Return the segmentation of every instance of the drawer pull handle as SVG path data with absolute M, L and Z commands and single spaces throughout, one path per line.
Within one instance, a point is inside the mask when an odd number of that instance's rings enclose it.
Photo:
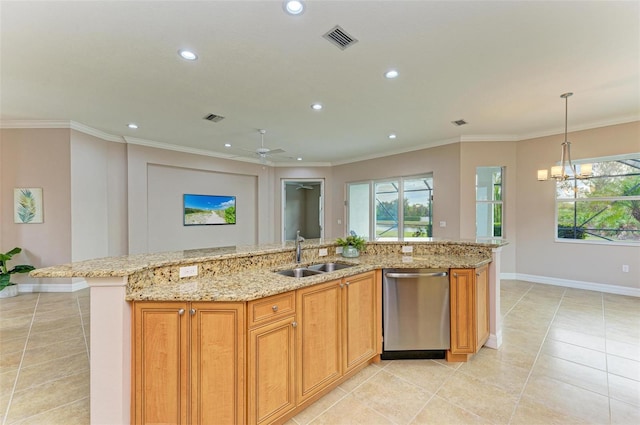
M 182 308 L 178 310 L 178 314 L 181 316 L 184 315 L 185 311 L 186 310 Z
M 278 311 L 278 307 L 279 306 L 276 305 L 272 306 L 272 308 L 273 312 L 277 312 Z

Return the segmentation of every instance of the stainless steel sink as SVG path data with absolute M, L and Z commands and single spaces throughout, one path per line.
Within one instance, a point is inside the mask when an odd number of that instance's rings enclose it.
M 347 268 L 352 267 L 354 265 L 343 263 L 330 262 L 328 263 L 318 264 L 307 267 L 312 270 L 317 270 L 323 272 L 330 272 Z
M 317 275 L 323 273 L 323 272 L 306 268 L 295 268 L 291 269 L 279 271 L 275 272 L 281 275 L 286 276 L 298 278 Z
M 306 267 L 298 267 L 298 268 L 276 271 L 280 275 L 297 278 L 312 276 L 325 273 L 352 267 L 354 265 L 342 263 L 330 262 L 326 263 L 317 264 Z

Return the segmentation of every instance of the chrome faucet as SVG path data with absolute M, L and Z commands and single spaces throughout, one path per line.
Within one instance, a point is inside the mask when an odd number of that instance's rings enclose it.
M 302 252 L 302 248 L 301 244 L 305 239 L 301 236 L 300 235 L 300 231 L 298 230 L 296 234 L 296 263 L 300 264 L 301 262 Z

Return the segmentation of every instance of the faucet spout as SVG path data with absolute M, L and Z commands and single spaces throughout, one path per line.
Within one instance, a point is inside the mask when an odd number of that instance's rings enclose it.
M 305 239 L 301 236 L 300 235 L 300 231 L 298 230 L 296 234 L 296 263 L 300 264 L 301 263 L 302 251 L 302 243 Z

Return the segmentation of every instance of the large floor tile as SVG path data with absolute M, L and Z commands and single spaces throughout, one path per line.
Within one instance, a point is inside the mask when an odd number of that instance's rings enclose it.
M 501 424 L 508 423 L 517 401 L 517 395 L 509 392 L 457 371 L 455 375 L 450 379 L 446 381 L 442 388 L 438 391 L 437 395 L 455 405 L 483 418 L 484 420 Z
M 476 415 L 460 407 L 454 405 L 439 397 L 435 396 L 425 406 L 412 421 L 410 425 L 439 424 L 461 424 L 478 425 L 491 424 L 491 422 Z
M 539 403 L 554 411 L 564 412 L 568 416 L 579 418 L 583 423 L 604 424 L 609 422 L 609 397 L 551 378 L 552 377 L 537 375 L 532 375 L 526 385 L 523 394 L 523 398 L 527 398 L 529 402 Z
M 360 401 L 360 402 L 396 423 L 406 424 L 422 409 L 433 394 L 420 387 L 395 376 L 387 372 L 386 368 L 354 390 L 351 394 Z
M 509 423 L 511 425 L 582 425 L 585 423 L 584 419 L 568 414 L 565 409 L 555 409 L 540 402 L 525 397 L 521 399 L 517 406 L 514 414 Z
M 352 391 L 364 382 L 369 379 L 373 376 L 381 371 L 382 369 L 381 367 L 375 364 L 371 364 L 357 374 L 352 377 L 348 380 L 338 386 L 346 392 Z
M 609 392 L 609 396 L 614 399 L 637 406 L 640 410 L 640 382 L 616 375 L 609 374 L 608 378 Z
M 384 371 L 405 380 L 426 390 L 431 393 L 435 393 L 446 380 L 455 373 L 455 369 L 446 367 L 436 361 L 426 360 L 397 360 L 386 366 Z
M 634 360 L 629 359 L 612 355 L 607 355 L 607 364 L 609 373 L 613 374 L 638 381 L 640 381 L 640 361 Z
M 16 391 L 12 400 L 7 419 L 9 424 L 34 416 L 87 397 L 89 393 L 89 374 L 86 369 L 85 371 L 56 380 L 47 382 L 43 384 L 21 391 Z
M 45 424 L 52 425 L 86 425 L 90 423 L 89 406 L 90 402 L 88 397 L 60 406 L 17 422 L 14 422 L 10 425 L 41 425 Z
M 605 371 L 607 370 L 607 365 L 606 354 L 600 351 L 590 349 L 560 341 L 549 339 L 544 342 L 542 353 L 593 368 Z
M 610 403 L 611 413 L 611 425 L 621 425 L 640 424 L 640 409 L 637 405 L 633 405 L 629 404 L 613 399 L 612 399 Z
M 394 425 L 394 422 L 386 418 L 369 407 L 356 398 L 351 393 L 336 404 L 327 410 L 314 420 L 311 424 L 316 425 L 335 425 L 339 424 L 348 425 Z
M 640 360 L 640 342 L 636 344 L 625 342 L 616 341 L 611 339 L 607 339 L 606 344 L 606 350 L 607 354 L 615 355 L 616 356 L 634 360 Z
M 311 405 L 293 418 L 294 422 L 300 425 L 306 425 L 312 422 L 317 417 L 337 403 L 349 393 L 346 392 L 338 387 Z
M 459 368 L 457 373 L 462 373 L 500 388 L 512 394 L 520 394 L 524 386 L 531 368 L 523 368 L 507 362 L 499 360 L 499 357 L 488 350 L 482 350 Z
M 16 391 L 24 391 L 37 386 L 44 382 L 53 381 L 85 371 L 89 371 L 89 362 L 85 352 L 81 352 L 69 356 L 63 357 L 21 368 L 16 389 Z
M 569 361 L 544 354 L 542 354 L 536 362 L 533 369 L 532 376 L 543 376 L 607 396 L 608 396 L 608 390 L 607 375 L 606 371 L 600 370 Z
M 605 352 L 606 348 L 605 337 L 592 335 L 575 330 L 567 329 L 560 327 L 556 327 L 552 326 L 549 330 L 548 338 L 554 340 L 560 341 L 590 349 Z

